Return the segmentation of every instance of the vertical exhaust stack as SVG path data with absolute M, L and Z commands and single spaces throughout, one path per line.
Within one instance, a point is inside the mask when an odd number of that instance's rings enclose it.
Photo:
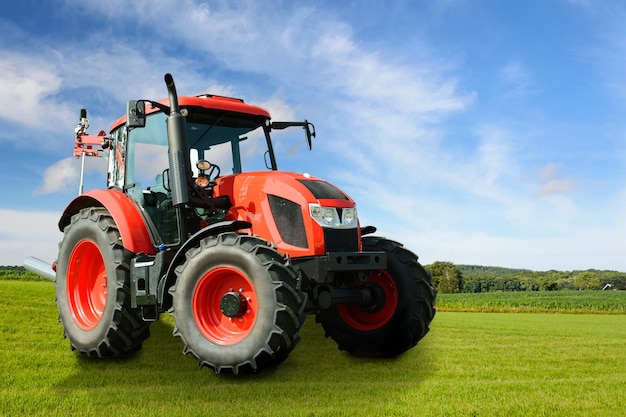
M 187 135 L 186 132 L 186 122 L 179 110 L 178 101 L 175 84 L 172 75 L 168 73 L 163 77 L 168 91 L 170 109 L 170 113 L 166 121 L 169 147 L 169 159 L 172 190 L 173 205 L 178 206 L 187 203 L 189 198 L 186 179 L 187 173 L 191 171 L 190 166 Z
M 187 184 L 187 178 L 188 172 L 191 172 L 191 164 L 189 158 L 188 140 L 186 130 L 186 121 L 179 110 L 177 94 L 172 74 L 166 73 L 164 79 L 168 92 L 170 108 L 170 113 L 166 120 L 169 147 L 168 154 L 170 170 L 170 175 L 172 195 L 172 202 L 175 208 L 176 206 L 178 231 L 180 242 L 184 242 L 187 238 L 187 227 L 185 219 L 184 206 L 189 200 Z

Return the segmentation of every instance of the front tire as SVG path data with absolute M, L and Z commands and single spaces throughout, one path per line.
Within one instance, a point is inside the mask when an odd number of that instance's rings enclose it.
M 56 298 L 59 318 L 72 349 L 91 357 L 123 357 L 135 352 L 141 348 L 143 341 L 149 337 L 149 323 L 144 322 L 131 307 L 129 266 L 131 254 L 123 248 L 119 230 L 106 208 L 85 208 L 72 217 L 70 224 L 65 227 L 63 239 L 59 245 L 56 279 Z
M 209 367 L 217 373 L 224 371 L 238 373 L 258 372 L 264 368 L 282 362 L 300 341 L 299 333 L 306 318 L 304 314 L 305 296 L 297 287 L 297 280 L 287 258 L 278 253 L 269 243 L 256 237 L 234 233 L 225 233 L 203 239 L 199 246 L 188 251 L 185 263 L 176 268 L 177 283 L 169 290 L 173 297 L 173 304 L 170 312 L 174 317 L 176 326 L 173 334 L 181 338 L 185 346 L 184 353 L 195 357 L 200 367 Z
M 430 274 L 418 263 L 416 255 L 406 249 L 401 244 L 382 238 L 366 236 L 363 240 L 363 251 L 383 251 L 387 253 L 387 269 L 371 271 L 367 281 L 355 285 L 367 285 L 374 289 L 379 301 L 375 306 L 363 307 L 357 304 L 338 304 L 318 313 L 317 320 L 322 324 L 327 336 L 336 341 L 340 350 L 344 350 L 353 355 L 375 357 L 392 357 L 411 349 L 426 335 L 435 313 L 434 305 L 436 295 Z

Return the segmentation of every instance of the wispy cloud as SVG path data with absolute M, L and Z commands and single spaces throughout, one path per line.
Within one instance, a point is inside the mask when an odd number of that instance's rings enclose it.
M 537 190 L 534 192 L 533 197 L 536 198 L 546 197 L 561 194 L 571 194 L 574 189 L 571 179 L 567 178 L 562 178 L 558 172 L 559 168 L 557 164 L 550 162 L 543 167 L 539 173 Z
M 506 96 L 510 98 L 521 98 L 529 96 L 535 93 L 531 74 L 530 74 L 528 69 L 524 67 L 520 61 L 516 60 L 507 63 L 500 71 L 500 76 L 505 85 Z

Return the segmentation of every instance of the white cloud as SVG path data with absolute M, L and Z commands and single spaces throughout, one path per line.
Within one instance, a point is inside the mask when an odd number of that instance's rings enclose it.
M 54 98 L 61 88 L 62 80 L 54 63 L 43 57 L 15 53 L 5 50 L 3 58 L 0 62 L 0 72 L 3 76 L 0 80 L 0 102 L 5 103 L 0 108 L 0 119 L 5 119 L 28 127 L 34 130 L 49 132 L 57 130 L 69 116 L 67 105 Z
M 69 190 L 78 190 L 80 182 L 80 174 L 82 162 L 80 158 L 71 157 L 60 160 L 48 167 L 43 175 L 42 182 L 39 187 L 34 191 L 36 195 L 50 194 L 54 193 L 65 192 Z M 85 161 L 85 179 L 90 172 L 106 172 L 106 160 L 101 157 L 87 157 Z M 100 187 L 104 187 L 103 181 Z
M 0 209 L 0 265 L 18 265 L 29 256 L 35 256 L 49 263 L 56 259 L 58 244 L 63 237 L 57 226 L 60 217 L 60 213 L 44 211 L 21 211 Z
M 404 243 L 411 249 L 421 255 L 421 261 L 426 264 L 441 260 L 445 260 L 460 264 L 503 266 L 518 268 L 526 268 L 538 270 L 567 270 L 599 268 L 623 271 L 626 267 L 626 263 L 623 259 L 623 238 L 626 229 L 613 229 L 580 227 L 555 236 L 521 237 L 516 236 L 500 237 L 478 232 L 474 233 L 462 233 L 458 231 L 440 231 L 436 234 L 422 237 L 406 234 Z
M 253 104 L 268 110 L 272 116 L 272 119 L 278 121 L 291 121 L 295 120 L 295 113 L 293 108 L 285 101 L 284 97 L 275 95 L 266 100 Z
M 80 161 L 72 157 L 63 159 L 55 163 L 46 169 L 43 178 L 43 182 L 39 188 L 34 192 L 37 194 L 49 194 L 67 190 L 74 186 L 78 183 L 78 179 L 80 175 Z

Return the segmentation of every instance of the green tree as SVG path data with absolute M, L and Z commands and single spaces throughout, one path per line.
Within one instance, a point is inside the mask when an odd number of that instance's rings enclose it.
M 626 289 L 626 274 L 621 272 L 613 271 L 603 271 L 600 276 L 601 280 L 600 286 L 603 288 L 607 284 L 611 285 L 613 289 Z
M 520 278 L 517 279 L 520 281 L 520 286 L 521 290 L 526 291 L 537 291 L 539 290 L 539 286 L 536 279 L 534 277 L 530 276 L 524 276 Z
M 579 289 L 583 289 L 587 290 L 592 289 L 600 289 L 601 281 L 599 275 L 591 271 L 585 271 L 579 273 L 575 276 L 574 281 L 575 286 Z
M 426 267 L 432 275 L 434 285 L 438 292 L 443 293 L 458 293 L 463 291 L 463 275 L 457 266 L 450 262 L 438 261 Z

